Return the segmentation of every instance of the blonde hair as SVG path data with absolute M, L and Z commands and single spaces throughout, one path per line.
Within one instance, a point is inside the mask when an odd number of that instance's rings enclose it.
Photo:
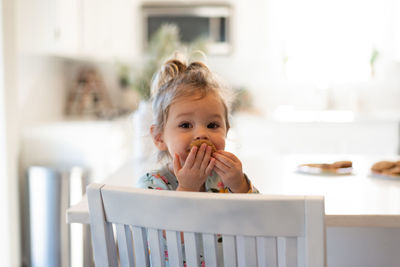
M 177 58 L 182 55 L 177 55 L 173 58 L 166 61 L 155 75 L 153 79 L 151 88 L 153 116 L 153 124 L 157 133 L 161 133 L 167 120 L 170 106 L 180 98 L 198 96 L 199 100 L 211 93 L 219 97 L 224 107 L 225 113 L 226 129 L 229 130 L 230 126 L 229 120 L 230 108 L 232 102 L 233 96 L 232 92 L 228 86 L 218 77 L 210 71 L 206 64 L 199 61 L 195 61 L 188 63 L 183 59 Z M 165 151 L 159 151 L 158 157 L 159 161 L 169 154 Z

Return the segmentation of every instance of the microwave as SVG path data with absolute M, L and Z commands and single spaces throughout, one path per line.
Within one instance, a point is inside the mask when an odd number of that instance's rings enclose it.
M 208 53 L 222 55 L 231 53 L 231 19 L 232 9 L 230 5 L 226 4 L 185 4 L 183 1 L 178 3 L 148 3 L 142 5 L 143 25 L 143 34 L 144 46 L 146 47 L 152 35 L 164 24 L 174 24 L 178 27 L 180 34 L 180 38 L 183 43 L 188 43 L 200 38 L 206 38 L 208 41 Z

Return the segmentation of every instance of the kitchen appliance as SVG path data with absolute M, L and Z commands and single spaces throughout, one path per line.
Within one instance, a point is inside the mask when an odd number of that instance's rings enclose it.
M 146 46 L 151 37 L 159 28 L 162 24 L 175 24 L 180 29 L 181 42 L 191 42 L 199 38 L 205 38 L 209 41 L 208 50 L 208 54 L 228 54 L 231 50 L 232 44 L 231 31 L 232 7 L 226 3 L 222 4 L 200 3 L 196 4 L 190 3 L 179 2 L 177 3 L 146 3 L 142 5 L 143 25 L 143 35 L 144 45 Z

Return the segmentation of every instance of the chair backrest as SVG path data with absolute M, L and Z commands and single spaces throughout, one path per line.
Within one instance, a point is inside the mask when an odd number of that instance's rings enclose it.
M 325 266 L 325 247 L 324 198 L 315 196 L 276 196 L 257 194 L 224 194 L 151 190 L 128 187 L 120 187 L 98 184 L 90 184 L 87 191 L 91 224 L 92 239 L 96 266 L 165 266 L 165 256 L 168 255 L 169 266 L 183 266 L 186 259 L 186 266 L 201 266 L 201 256 L 207 266 L 232 266 L 299 266 L 316 267 Z M 222 246 L 219 242 L 222 236 Z

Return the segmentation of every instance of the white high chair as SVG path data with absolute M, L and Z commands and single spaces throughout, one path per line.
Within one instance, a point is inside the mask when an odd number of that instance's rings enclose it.
M 323 197 L 309 196 L 274 196 L 258 194 L 225 194 L 150 190 L 127 187 L 119 187 L 101 184 L 90 184 L 87 190 L 95 262 L 96 266 L 165 266 L 164 249 L 162 243 L 163 233 L 165 234 L 168 253 L 169 267 L 184 266 L 182 247 L 184 247 L 187 266 L 201 266 L 199 251 L 204 251 L 205 266 L 217 266 L 222 262 L 227 266 L 297 266 L 318 267 L 325 266 L 325 244 L 324 201 Z M 222 256 L 217 253 L 217 234 L 222 235 Z M 182 246 L 181 232 L 183 232 L 184 241 Z M 116 235 L 113 230 L 115 225 Z M 199 237 L 203 242 L 198 242 Z M 203 248 L 198 247 L 202 243 Z

